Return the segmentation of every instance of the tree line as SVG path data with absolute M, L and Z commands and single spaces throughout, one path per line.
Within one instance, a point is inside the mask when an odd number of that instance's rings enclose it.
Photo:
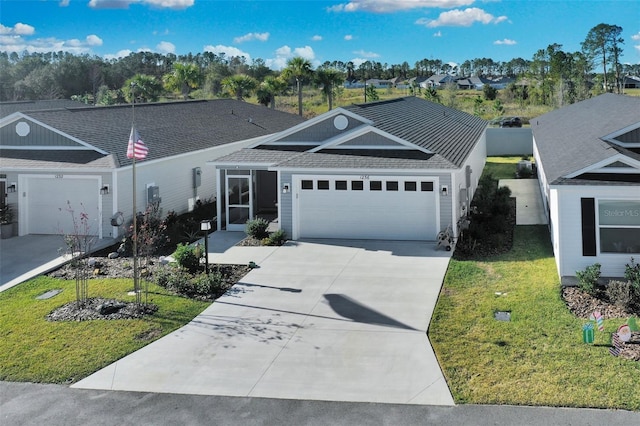
M 506 62 L 495 61 L 490 58 L 475 58 L 455 66 L 438 59 L 422 59 L 411 65 L 407 62 L 391 65 L 374 61 L 366 61 L 357 65 L 352 62 L 326 61 L 314 70 L 309 60 L 298 57 L 290 59 L 282 71 L 269 69 L 263 59 L 254 59 L 249 64 L 245 58 L 207 52 L 183 55 L 137 52 L 123 58 L 111 59 L 88 55 L 75 55 L 65 52 L 30 53 L 0 52 L 0 101 L 72 98 L 89 103 L 105 105 L 129 102 L 135 97 L 137 101 L 146 102 L 156 101 L 163 97 L 201 98 L 232 97 L 239 99 L 255 95 L 262 105 L 275 107 L 275 97 L 294 91 L 298 94 L 298 112 L 302 115 L 302 86 L 309 84 L 321 92 L 331 109 L 335 90 L 344 80 L 393 79 L 405 84 L 415 77 L 428 77 L 435 74 L 448 74 L 467 77 L 476 76 L 488 77 L 505 76 L 517 79 L 522 84 L 510 88 L 521 100 L 546 105 L 567 104 L 586 98 L 592 89 L 621 92 L 625 75 L 640 76 L 640 64 L 622 64 L 623 49 L 622 28 L 616 25 L 600 24 L 589 31 L 579 52 L 565 52 L 560 44 L 552 44 L 536 52 L 531 59 L 515 58 Z

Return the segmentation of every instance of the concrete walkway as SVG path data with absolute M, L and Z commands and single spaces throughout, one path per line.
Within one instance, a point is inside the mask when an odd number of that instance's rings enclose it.
M 545 213 L 538 179 L 503 179 L 499 181 L 499 187 L 506 186 L 511 188 L 512 196 L 516 198 L 516 225 L 540 225 L 548 223 Z
M 453 400 L 427 337 L 426 332 L 450 258 L 450 252 L 436 251 L 434 244 L 420 242 L 332 241 L 289 242 L 284 247 L 230 247 L 222 253 L 209 246 L 213 262 L 243 263 L 252 260 L 258 264 L 241 282 L 187 325 L 75 384 L 73 388 L 171 393 L 337 401 L 453 405 Z

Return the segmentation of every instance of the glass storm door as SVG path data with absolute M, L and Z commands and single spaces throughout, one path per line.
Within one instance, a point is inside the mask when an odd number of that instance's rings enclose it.
M 245 231 L 246 222 L 253 216 L 251 201 L 253 198 L 253 190 L 251 182 L 251 176 L 237 175 L 227 175 L 226 180 L 226 193 L 227 199 L 226 205 L 227 231 Z

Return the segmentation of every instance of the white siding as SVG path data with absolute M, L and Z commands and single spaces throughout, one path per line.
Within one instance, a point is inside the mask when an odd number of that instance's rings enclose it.
M 197 196 L 202 201 L 215 198 L 216 192 L 216 172 L 215 167 L 209 166 L 207 162 L 219 157 L 229 154 L 255 143 L 255 139 L 221 146 L 160 160 L 147 162 L 141 161 L 136 164 L 136 179 L 137 183 L 136 206 L 137 211 L 144 211 L 147 206 L 147 195 L 146 188 L 148 184 L 153 184 L 159 187 L 161 202 L 160 206 L 164 215 L 171 211 L 181 214 L 189 211 L 190 201 L 194 202 Z M 128 167 L 117 171 L 117 202 L 113 207 L 112 214 L 118 211 L 123 212 L 126 223 L 133 218 L 132 175 L 132 168 Z M 201 186 L 194 190 L 193 183 L 193 170 L 196 166 L 201 168 Z M 215 216 L 217 212 L 211 211 L 211 217 Z
M 619 277 L 624 276 L 625 264 L 630 262 L 631 254 L 600 253 L 598 232 L 596 232 L 597 244 L 597 256 L 582 256 L 581 198 L 595 198 L 597 204 L 599 199 L 618 200 L 640 200 L 637 186 L 555 186 L 550 189 L 552 194 L 557 193 L 557 197 L 551 196 L 551 215 L 554 226 L 552 235 L 558 270 L 560 276 L 574 276 L 576 271 L 582 270 L 595 263 L 600 263 L 602 276 Z

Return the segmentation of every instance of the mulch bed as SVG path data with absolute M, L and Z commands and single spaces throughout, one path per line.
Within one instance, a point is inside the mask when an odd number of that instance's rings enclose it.
M 135 303 L 118 301 L 113 299 L 93 298 L 80 305 L 76 301 L 68 303 L 56 309 L 47 316 L 48 321 L 75 321 L 98 320 L 131 319 L 140 318 L 145 315 L 154 314 L 157 310 L 157 306 L 148 304 L 139 305 Z M 94 279 L 106 278 L 113 279 L 118 278 L 133 279 L 133 259 L 128 257 L 120 257 L 113 259 L 106 257 L 91 257 L 92 265 L 89 278 Z M 247 265 L 223 265 L 211 264 L 210 271 L 216 270 L 222 274 L 224 283 L 221 293 L 205 298 L 197 296 L 197 300 L 214 301 L 243 278 L 252 269 Z M 163 266 L 159 257 L 154 257 L 147 259 L 139 259 L 140 276 L 146 279 L 153 280 L 154 271 L 167 266 Z M 75 280 L 75 270 L 69 263 L 59 268 L 46 274 L 51 277 L 67 280 Z M 115 312 L 106 314 L 102 313 L 108 310 L 103 308 L 109 304 L 123 305 Z
M 106 320 L 129 319 L 141 318 L 145 315 L 153 314 L 157 311 L 158 307 L 152 304 L 138 304 L 130 302 L 124 302 L 113 299 L 91 298 L 80 304 L 76 301 L 70 302 L 54 310 L 46 317 L 48 321 L 76 321 L 99 320 Z
M 593 296 L 583 291 L 576 287 L 564 287 L 562 291 L 561 295 L 567 307 L 576 317 L 587 320 L 594 312 L 598 311 L 606 319 L 617 318 L 621 319 L 620 324 L 623 326 L 624 320 L 632 316 L 637 316 L 638 312 L 633 312 L 624 308 L 608 302 L 605 298 L 601 298 Z M 632 332 L 630 341 L 621 343 L 619 356 L 623 358 L 635 361 L 640 361 L 640 332 Z

